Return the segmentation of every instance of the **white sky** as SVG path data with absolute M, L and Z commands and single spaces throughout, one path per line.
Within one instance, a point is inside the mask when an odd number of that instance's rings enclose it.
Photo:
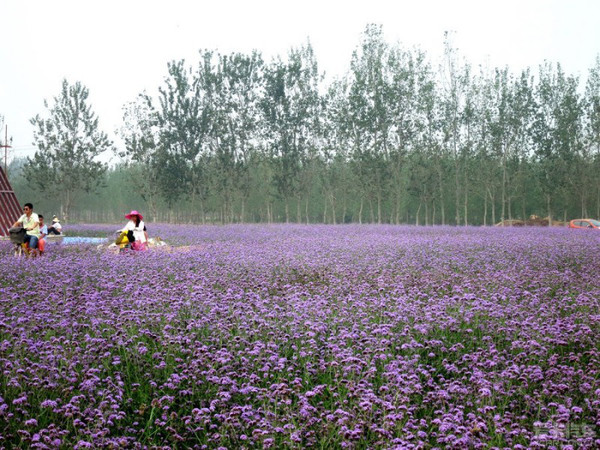
M 285 56 L 290 48 L 300 46 L 310 39 L 322 70 L 333 76 L 342 74 L 348 69 L 351 55 L 368 23 L 382 24 L 387 42 L 423 48 L 435 65 L 442 51 L 444 30 L 454 31 L 453 44 L 472 65 L 509 66 L 514 72 L 528 66 L 535 70 L 543 61 L 560 62 L 566 73 L 580 75 L 584 80 L 600 51 L 600 0 L 320 0 L 196 0 L 107 0 L 101 1 L 73 0 L 20 0 L 1 2 L 0 9 L 0 112 L 8 126 L 8 136 L 13 138 L 12 156 L 29 156 L 33 154 L 33 128 L 28 119 L 38 114 L 45 115 L 44 98 L 50 102 L 59 94 L 63 77 L 72 83 L 79 81 L 90 89 L 90 104 L 100 119 L 100 126 L 113 139 L 122 118 L 122 106 L 145 89 L 154 94 L 166 74 L 167 62 L 184 58 L 190 63 L 197 61 L 198 49 L 214 49 L 222 53 L 261 51 L 266 60 L 277 55 Z M 5 140 L 2 128 L 0 140 Z

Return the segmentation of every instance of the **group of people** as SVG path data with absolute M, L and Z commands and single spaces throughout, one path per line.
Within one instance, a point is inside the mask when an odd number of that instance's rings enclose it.
M 26 203 L 23 208 L 23 213 L 19 219 L 13 225 L 13 227 L 23 227 L 26 232 L 24 240 L 28 248 L 34 255 L 41 254 L 45 251 L 45 237 L 51 234 L 58 235 L 62 235 L 62 226 L 58 217 L 54 216 L 50 227 L 45 224 L 43 215 L 34 213 L 32 203 Z
M 33 255 L 39 254 L 43 254 L 45 250 L 45 237 L 51 234 L 58 235 L 62 235 L 62 226 L 57 216 L 53 217 L 51 226 L 46 226 L 43 215 L 34 213 L 32 203 L 26 203 L 23 208 L 23 213 L 13 225 L 13 227 L 21 227 L 25 229 L 25 233 L 24 243 L 26 243 L 29 251 L 33 251 Z M 148 239 L 147 229 L 143 220 L 143 215 L 134 209 L 124 217 L 129 220 L 123 229 L 117 231 L 124 242 L 122 248 L 126 248 L 134 250 L 146 250 Z

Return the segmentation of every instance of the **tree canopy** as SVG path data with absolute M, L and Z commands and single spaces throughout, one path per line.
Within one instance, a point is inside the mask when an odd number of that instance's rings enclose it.
M 99 130 L 98 119 L 88 103 L 89 90 L 79 82 L 70 85 L 67 80 L 63 80 L 61 92 L 50 106 L 44 102 L 49 111 L 48 117 L 35 116 L 31 121 L 34 128 L 34 139 L 38 150 L 33 157 L 28 159 L 24 167 L 25 176 L 28 181 L 49 195 L 60 199 L 62 216 L 68 218 L 77 196 L 83 192 L 89 193 L 101 185 L 107 166 L 96 159 L 103 151 L 112 150 L 112 144 L 105 133 Z
M 66 210 L 73 208 L 74 195 L 87 195 L 84 209 L 107 213 L 94 216 L 108 221 L 117 207 L 147 208 L 155 220 L 188 220 L 220 223 L 253 221 L 346 222 L 444 224 L 491 224 L 500 220 L 525 219 L 534 214 L 557 220 L 578 216 L 600 215 L 600 59 L 591 67 L 586 80 L 565 73 L 559 63 L 544 62 L 539 68 L 513 73 L 507 68 L 473 68 L 453 45 L 449 34 L 444 41 L 444 56 L 433 62 L 421 50 L 387 42 L 380 25 L 367 26 L 350 60 L 348 73 L 335 77 L 324 77 L 310 42 L 266 62 L 257 50 L 249 54 L 201 50 L 197 62 L 169 61 L 165 78 L 154 94 L 145 92 L 125 107 L 121 132 L 125 147 L 117 164 L 108 169 L 96 157 L 112 146 L 87 103 L 88 90 L 78 83 L 72 86 L 65 81 L 47 120 L 35 116 L 37 154 L 25 164 L 23 172 L 29 181 L 46 194 L 45 202 L 57 195 Z M 122 192 L 123 200 L 103 201 L 103 190 L 88 195 L 104 182 L 107 192 Z M 124 183 L 119 190 L 110 183 Z

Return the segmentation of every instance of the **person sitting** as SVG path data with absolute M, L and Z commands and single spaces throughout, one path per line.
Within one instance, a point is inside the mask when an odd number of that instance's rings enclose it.
M 45 249 L 45 243 L 46 243 L 44 238 L 48 235 L 48 229 L 46 225 L 44 224 L 44 220 L 43 215 L 39 214 L 38 215 L 39 219 L 39 223 L 40 235 L 38 239 L 38 247 L 40 255 L 40 256 L 44 253 Z
M 23 210 L 24 214 L 11 226 L 14 227 L 22 226 L 26 231 L 24 243 L 28 245 L 29 251 L 33 251 L 33 256 L 35 256 L 38 250 L 38 240 L 40 235 L 39 222 L 39 218 L 37 214 L 33 212 L 33 205 L 30 203 L 25 203 Z
M 59 219 L 55 216 L 53 216 L 52 224 L 48 229 L 48 234 L 51 234 L 58 235 L 62 234 L 62 226 L 60 223 Z
M 146 250 L 148 238 L 146 226 L 143 221 L 143 217 L 137 210 L 133 210 L 124 217 L 130 220 L 125 226 L 122 231 L 127 231 L 130 248 L 134 250 Z

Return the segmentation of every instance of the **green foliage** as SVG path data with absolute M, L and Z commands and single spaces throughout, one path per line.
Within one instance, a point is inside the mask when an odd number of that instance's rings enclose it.
M 107 211 L 106 218 L 112 217 L 115 205 L 144 208 L 156 220 L 213 222 L 290 221 L 305 222 L 350 222 L 450 224 L 490 224 L 507 219 L 526 219 L 532 214 L 549 217 L 600 216 L 600 58 L 590 70 L 584 92 L 578 78 L 564 73 L 559 64 L 544 63 L 535 76 L 529 68 L 516 75 L 504 68 L 474 70 L 453 46 L 451 33 L 445 36 L 443 57 L 435 66 L 421 50 L 386 42 L 381 25 L 368 25 L 360 38 L 346 74 L 325 83 L 310 42 L 266 63 L 259 52 L 223 54 L 202 49 L 197 64 L 175 61 L 168 63 L 166 76 L 155 96 L 145 92 L 125 107 L 120 135 L 125 143 L 119 164 L 103 177 L 105 167 L 93 159 L 109 145 L 105 135 L 97 132 L 97 120 L 86 104 L 87 89 L 64 82 L 62 95 L 51 110 L 51 120 L 33 119 L 40 151 L 23 168 L 11 175 L 19 193 L 57 208 L 70 209 L 75 195 L 90 209 Z M 92 196 L 101 182 L 108 183 L 108 189 Z
M 38 149 L 33 158 L 29 158 L 24 168 L 26 178 L 40 189 L 60 198 L 64 217 L 68 217 L 77 195 L 83 192 L 91 192 L 101 184 L 107 166 L 95 159 L 102 153 L 112 149 L 112 144 L 105 133 L 99 130 L 98 119 L 87 103 L 89 92 L 87 88 L 78 82 L 72 85 L 63 79 L 61 94 L 54 98 L 54 103 L 50 108 L 45 101 L 45 105 L 49 110 L 49 117 L 45 118 L 37 115 L 30 121 L 35 128 L 34 135 L 35 143 Z

